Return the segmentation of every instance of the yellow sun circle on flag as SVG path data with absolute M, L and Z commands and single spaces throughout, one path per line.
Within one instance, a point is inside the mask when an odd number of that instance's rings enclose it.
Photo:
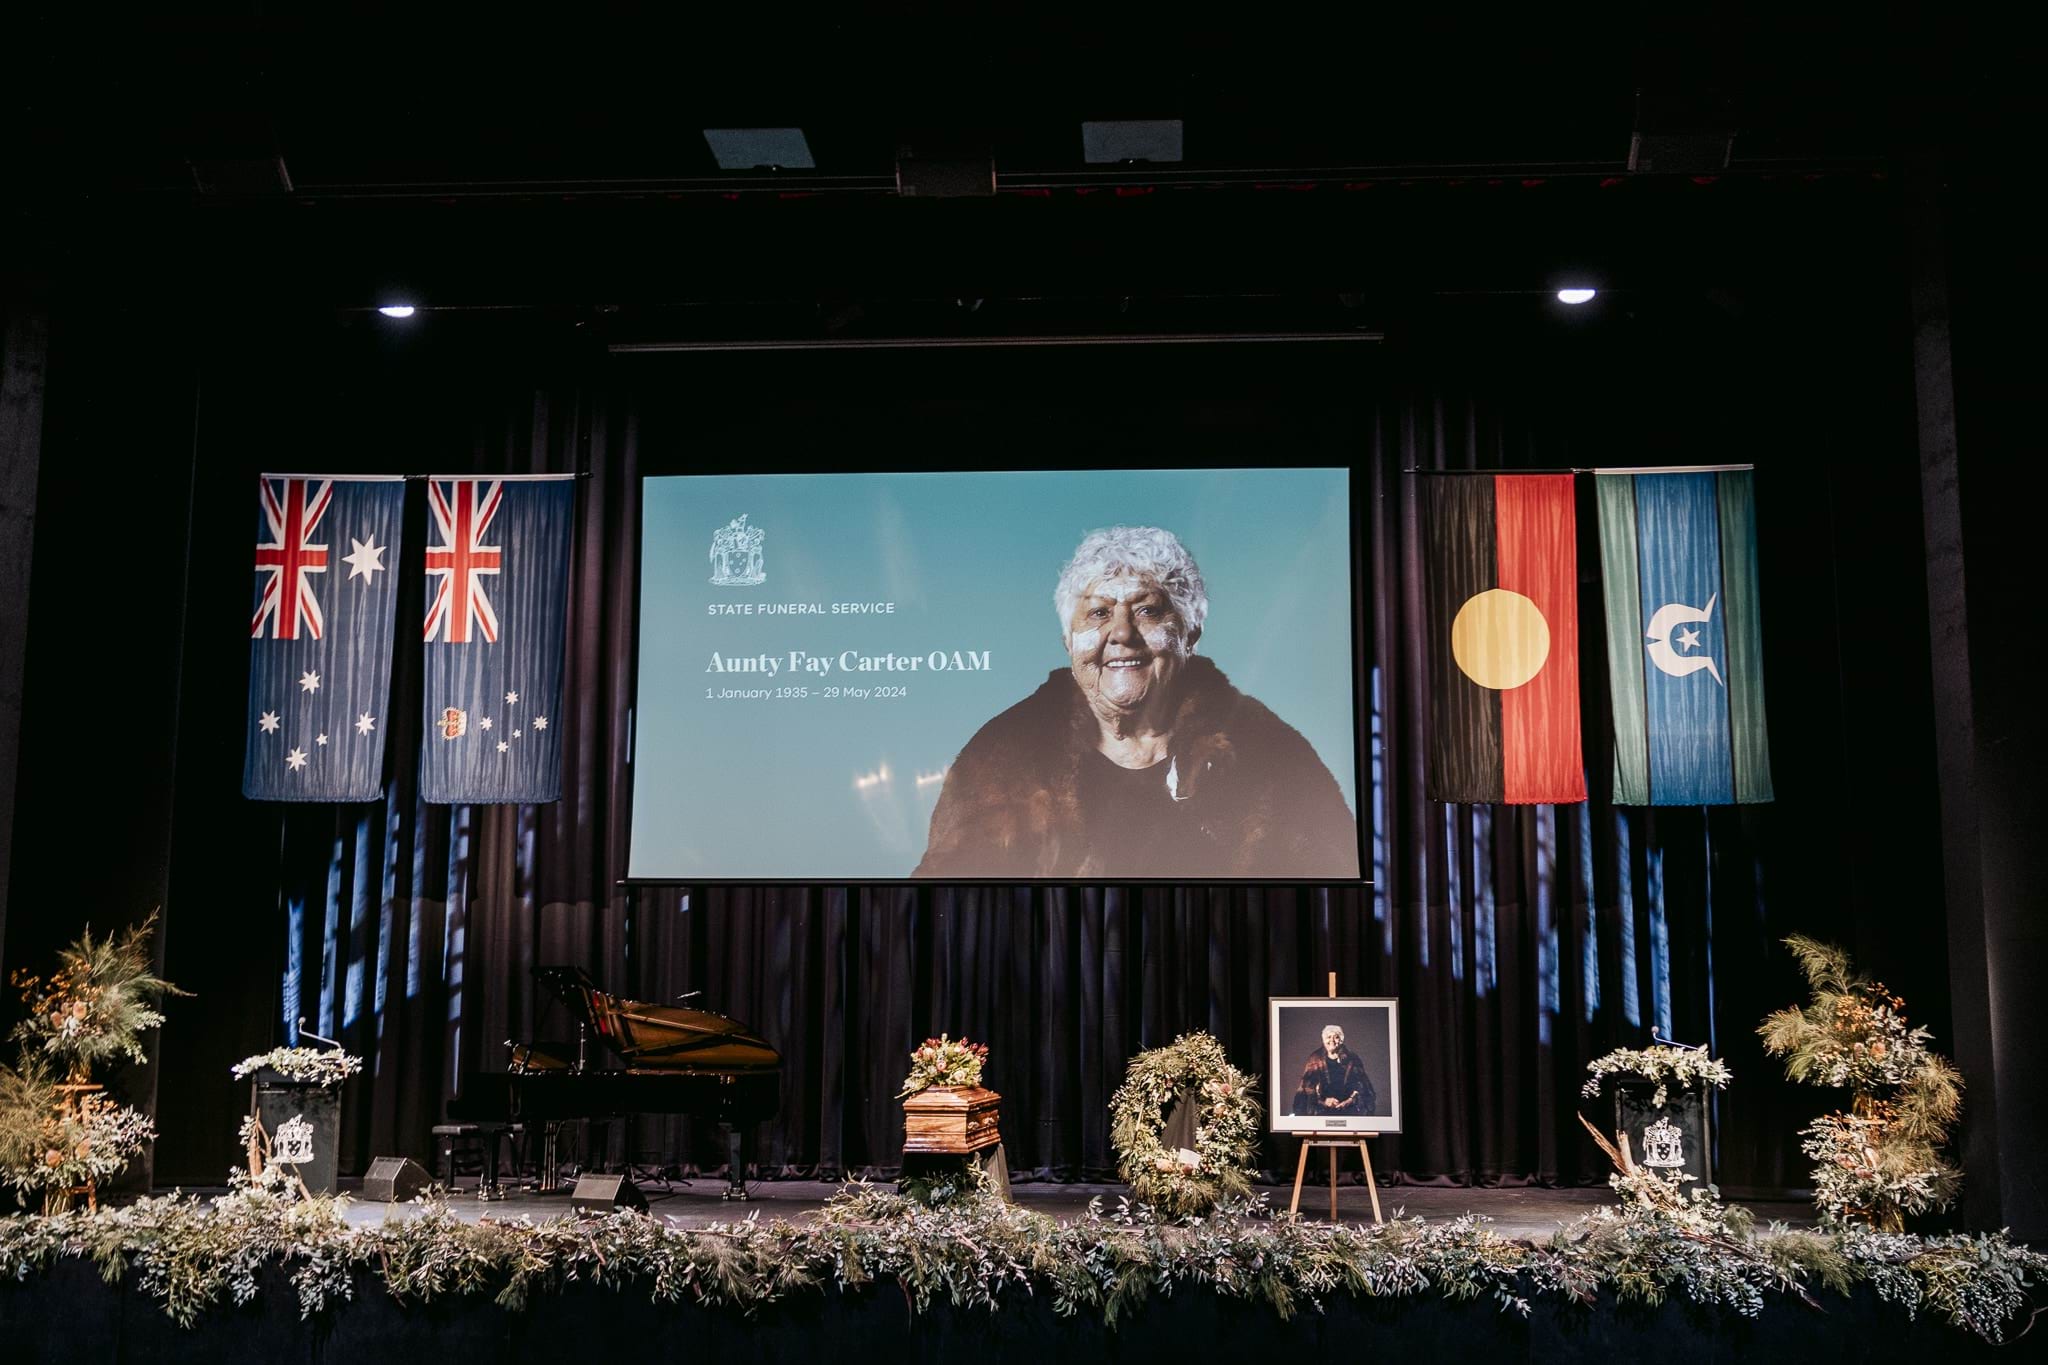
M 1451 647 L 1456 663 L 1471 680 L 1488 689 L 1505 690 L 1524 685 L 1542 669 L 1550 649 L 1550 631 L 1542 613 L 1528 596 L 1497 587 L 1474 595 L 1461 606 L 1451 626 Z

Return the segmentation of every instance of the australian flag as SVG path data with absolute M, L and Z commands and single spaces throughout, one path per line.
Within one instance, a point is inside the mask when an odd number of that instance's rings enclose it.
M 386 709 L 389 701 L 396 611 L 395 564 L 398 558 L 404 491 L 401 479 L 267 474 L 260 476 L 251 627 L 252 640 L 243 792 L 251 800 L 349 802 L 371 800 L 380 795 Z
M 426 586 L 422 796 L 436 803 L 534 803 L 558 800 L 561 774 L 560 711 L 563 687 L 568 580 L 574 500 L 573 475 L 517 478 L 436 477 L 428 479 L 429 541 L 425 554 Z

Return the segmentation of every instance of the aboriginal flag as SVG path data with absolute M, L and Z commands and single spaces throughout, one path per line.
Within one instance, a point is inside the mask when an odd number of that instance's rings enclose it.
M 1614 801 L 1632 805 L 1701 805 L 1769 802 L 1772 794 L 1763 694 L 1752 471 L 1737 470 L 1601 472 L 1596 481 L 1615 741 Z
M 1432 696 L 1427 794 L 1444 802 L 1529 804 L 1584 801 L 1586 794 L 1579 716 L 1574 485 L 1572 475 L 1425 475 L 1423 479 Z

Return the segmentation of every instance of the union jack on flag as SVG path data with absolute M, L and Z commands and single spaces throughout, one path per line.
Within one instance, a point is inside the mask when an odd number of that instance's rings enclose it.
M 328 545 L 309 543 L 332 501 L 332 479 L 263 476 L 260 481 L 261 510 L 270 539 L 258 543 L 255 555 L 255 572 L 267 575 L 251 626 L 251 638 L 261 638 L 268 632 L 273 639 L 298 639 L 302 625 L 312 639 L 322 638 L 324 619 L 311 575 L 327 573 Z
M 504 562 L 501 547 L 482 543 L 502 503 L 503 481 L 429 479 L 428 503 L 441 543 L 426 548 L 425 571 L 441 580 L 429 604 L 424 626 L 424 639 L 430 643 L 438 638 L 451 645 L 472 643 L 472 630 L 489 643 L 497 643 L 500 623 L 484 587 L 483 576 L 500 574 Z

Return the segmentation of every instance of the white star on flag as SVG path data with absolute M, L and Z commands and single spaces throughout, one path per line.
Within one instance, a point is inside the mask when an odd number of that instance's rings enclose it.
M 288 768 L 295 772 L 304 768 L 307 764 L 308 756 L 304 750 L 294 747 L 288 754 L 285 759 Z
M 505 694 L 505 702 L 509 705 L 518 703 L 518 693 L 515 691 L 510 691 Z
M 508 750 L 509 745 L 506 741 L 500 740 L 496 746 L 498 752 L 503 753 Z
M 483 730 L 490 730 L 493 725 L 493 720 L 489 717 L 484 717 L 479 722 L 479 728 Z
M 299 684 L 304 692 L 315 693 L 319 690 L 321 683 L 320 675 L 316 672 L 309 671 L 302 674 Z
M 354 727 L 360 735 L 367 735 L 374 729 L 375 721 L 374 717 L 368 713 L 362 713 L 354 724 Z
M 316 736 L 316 745 L 323 747 L 328 744 L 328 736 L 324 732 Z
M 273 711 L 266 711 L 261 714 L 258 721 L 259 728 L 265 734 L 273 734 L 278 731 L 280 723 L 279 715 Z
M 1698 647 L 1699 642 L 1699 633 L 1695 630 L 1688 628 L 1679 630 L 1678 636 L 1681 646 L 1688 648 Z
M 522 737 L 522 730 L 515 729 L 512 733 L 512 737 L 517 738 Z
M 375 545 L 374 532 L 368 541 L 360 541 L 350 536 L 353 552 L 341 558 L 351 566 L 349 576 L 351 580 L 359 576 L 365 579 L 366 583 L 374 583 L 374 574 L 384 570 L 381 560 L 381 555 L 387 547 Z
M 546 716 L 535 716 L 531 723 L 532 727 L 537 731 L 543 731 L 547 728 L 548 722 Z

